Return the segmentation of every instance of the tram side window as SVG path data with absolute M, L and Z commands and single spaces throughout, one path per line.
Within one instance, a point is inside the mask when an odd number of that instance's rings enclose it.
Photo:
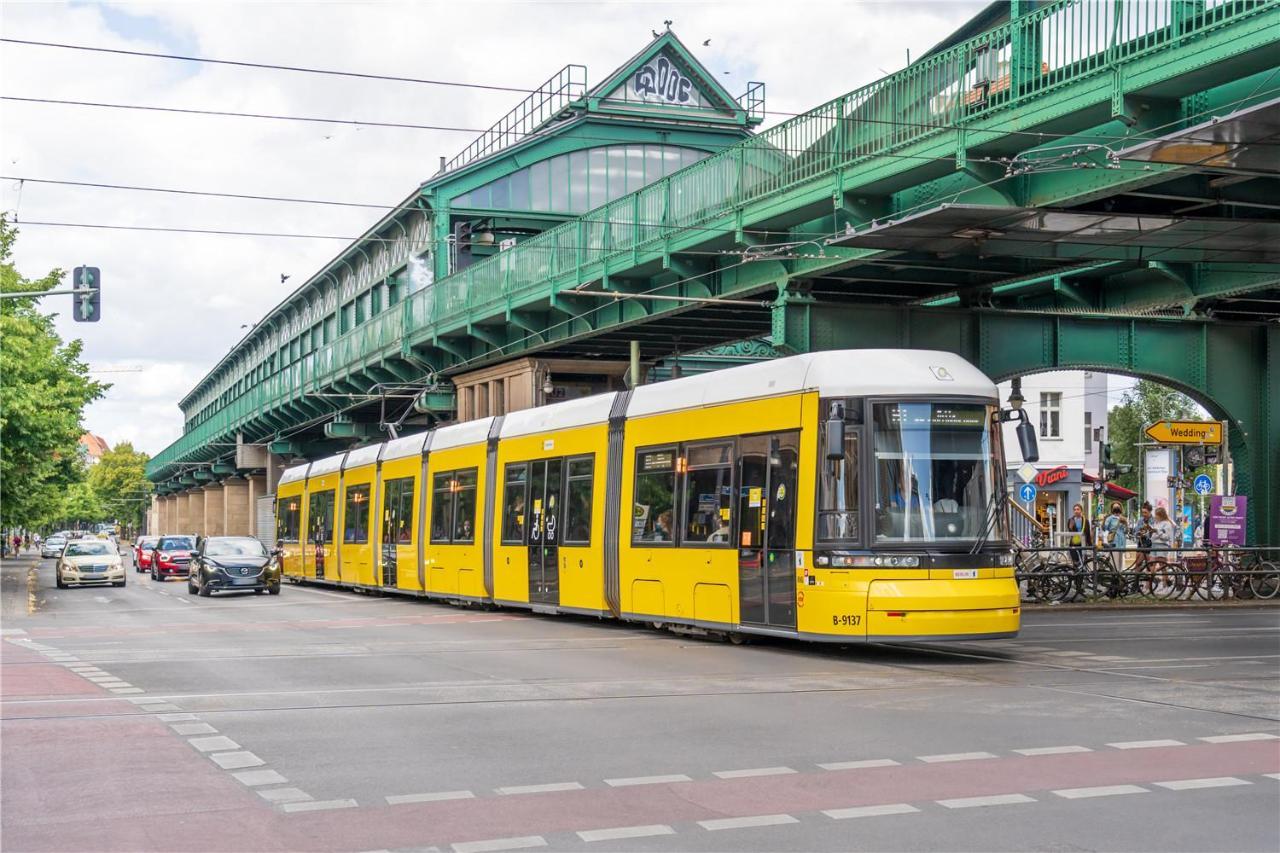
M 727 547 L 732 546 L 733 462 L 733 445 L 730 441 L 715 444 L 695 445 L 686 448 L 684 470 L 682 496 L 682 545 L 715 545 Z
M 311 494 L 309 504 L 309 541 L 316 543 L 331 543 L 334 538 L 334 523 L 335 491 L 331 489 Z
M 370 489 L 369 485 L 347 487 L 345 494 L 344 531 L 343 542 L 353 544 L 364 544 L 368 542 L 369 526 L 369 517 Z
M 383 543 L 407 544 L 412 542 L 412 531 L 414 514 L 413 489 L 413 477 L 388 480 L 384 487 L 384 511 L 382 538 Z
M 277 504 L 278 522 L 278 539 L 283 542 L 295 543 L 299 541 L 299 534 L 301 510 L 299 497 L 295 496 L 285 499 Z
M 516 545 L 524 544 L 525 519 L 527 495 L 527 464 L 520 463 L 506 465 L 503 521 L 501 543 Z
M 567 469 L 565 530 L 563 538 L 563 544 L 586 545 L 590 543 L 592 508 L 593 470 L 594 457 L 568 459 Z
M 433 479 L 431 542 L 437 544 L 465 544 L 474 542 L 477 474 L 476 468 L 436 473 Z
M 637 455 L 633 515 L 633 543 L 672 543 L 674 538 L 673 512 L 674 508 L 676 447 L 640 451 Z
M 856 543 L 861 540 L 859 516 L 859 430 L 857 425 L 861 423 L 861 401 L 856 401 L 851 405 L 842 407 L 845 414 L 844 458 L 837 460 L 819 459 L 819 485 L 817 515 L 818 525 L 817 538 L 823 542 Z M 820 454 L 826 446 L 826 421 L 820 423 Z
M 452 542 L 457 543 L 474 543 L 477 479 L 477 469 L 473 468 L 465 471 L 458 471 L 455 476 L 455 501 Z

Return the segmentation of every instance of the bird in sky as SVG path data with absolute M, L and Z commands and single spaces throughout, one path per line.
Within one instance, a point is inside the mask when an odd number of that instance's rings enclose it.
M 703 47 L 709 46 L 711 42 L 711 38 L 707 38 L 709 39 L 704 40 L 702 44 Z
M 288 274 L 280 274 L 280 280 L 283 285 L 291 276 Z
M 657 38 L 661 36 L 660 35 L 656 30 L 651 30 L 651 31 L 653 38 Z

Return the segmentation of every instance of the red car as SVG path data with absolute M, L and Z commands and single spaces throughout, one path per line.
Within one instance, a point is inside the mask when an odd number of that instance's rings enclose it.
M 186 577 L 189 573 L 189 566 L 192 552 L 195 548 L 195 537 L 184 535 L 168 535 L 160 537 L 152 554 L 150 570 L 152 580 L 161 581 L 170 576 L 179 576 Z
M 139 536 L 134 544 L 133 552 L 135 571 L 140 572 L 148 571 L 151 567 L 153 550 L 160 537 L 154 536 Z

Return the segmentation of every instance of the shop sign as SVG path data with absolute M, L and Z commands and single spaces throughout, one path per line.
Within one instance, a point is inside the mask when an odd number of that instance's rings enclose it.
M 1035 476 L 1034 481 L 1037 486 L 1044 488 L 1067 479 L 1069 475 L 1068 467 L 1065 464 L 1054 468 L 1041 471 Z

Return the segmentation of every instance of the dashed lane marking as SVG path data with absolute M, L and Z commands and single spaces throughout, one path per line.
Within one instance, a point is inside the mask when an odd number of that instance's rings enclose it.
M 815 765 L 824 770 L 834 771 L 871 768 L 893 766 L 900 766 L 900 762 L 890 759 L 871 759 L 867 760 L 861 760 L 825 763 L 820 763 Z
M 472 799 L 475 795 L 470 790 L 451 791 L 386 796 L 385 800 L 390 805 L 443 801 L 465 799 Z
M 548 844 L 542 836 L 527 836 L 523 837 L 504 838 L 481 841 L 454 843 L 451 848 L 457 853 L 495 853 L 501 851 L 542 847 Z
M 1036 756 L 1091 752 L 1091 749 L 1083 746 L 1073 745 L 1067 746 L 1043 747 L 1034 748 L 1014 749 L 1013 752 L 1026 756 Z
M 267 763 L 249 751 L 237 751 L 235 752 L 213 753 L 208 756 L 223 769 L 238 769 L 261 766 Z
M 822 813 L 833 819 L 838 820 L 915 813 L 919 813 L 919 809 L 906 803 L 845 808 L 841 809 L 825 810 Z
M 1027 803 L 1037 802 L 1032 798 L 1022 794 L 996 795 L 938 800 L 938 804 L 951 809 L 955 809 Z
M 798 819 L 788 814 L 773 814 L 698 821 L 698 825 L 709 831 L 717 831 L 733 829 L 782 825 L 799 823 Z
M 993 759 L 997 757 L 994 753 L 979 751 L 976 752 L 917 756 L 919 760 L 928 763 L 939 763 L 974 760 Z
M 287 812 L 303 812 L 354 808 L 359 805 L 355 799 L 339 799 L 337 800 L 297 802 L 290 802 L 281 804 L 281 809 Z
M 111 692 L 117 694 L 132 694 L 144 692 L 142 688 L 133 687 L 123 687 L 111 688 Z
M 191 738 L 187 742 L 196 749 L 202 752 L 212 752 L 234 750 L 240 749 L 240 745 L 231 739 L 224 736 L 213 736 L 215 737 Z
M 267 769 L 263 770 L 247 770 L 230 774 L 243 784 L 250 787 L 271 784 L 282 784 L 288 781 L 283 775 L 274 770 Z
M 1176 780 L 1152 783 L 1156 785 L 1170 790 L 1185 790 L 1249 785 L 1253 783 L 1234 777 L 1211 777 L 1207 778 Z
M 1149 790 L 1136 785 L 1113 785 L 1111 786 L 1104 786 L 1064 789 L 1052 790 L 1054 795 L 1067 799 L 1079 799 L 1132 794 L 1149 793 Z
M 1209 743 L 1217 744 L 1250 741 L 1280 739 L 1280 735 L 1260 732 L 1246 733 L 1200 737 L 1199 740 Z
M 671 835 L 676 834 L 670 826 L 664 825 L 648 825 L 583 831 L 576 832 L 578 836 L 585 842 L 605 841 Z
M 582 790 L 584 786 L 577 782 L 564 782 L 533 785 L 512 786 L 496 788 L 496 793 L 503 795 L 513 795 L 576 790 Z
M 1264 777 L 1276 780 L 1280 780 L 1280 773 L 1265 773 L 1267 774 L 1262 774 Z
M 195 714 L 189 713 L 173 713 L 171 714 L 157 714 L 157 719 L 164 722 L 174 722 L 195 721 L 199 719 Z
M 206 723 L 195 722 L 193 723 L 176 723 L 171 725 L 170 728 L 179 735 L 186 736 L 209 734 L 215 734 L 217 730 L 212 726 Z
M 1106 744 L 1109 747 L 1122 750 L 1165 747 L 1186 746 L 1184 742 L 1171 739 L 1159 739 L 1157 740 L 1152 740 L 1121 742 L 1110 743 Z
M 686 782 L 692 781 L 690 777 L 684 774 L 667 774 L 639 777 L 630 777 L 604 780 L 607 785 L 614 787 L 622 787 L 655 784 Z
M 797 771 L 789 767 L 780 766 L 774 767 L 744 769 L 723 771 L 716 771 L 712 774 L 721 779 L 730 779 L 795 774 Z
M 288 787 L 284 788 L 260 789 L 255 792 L 262 798 L 270 802 L 278 804 L 313 801 L 313 797 L 305 792 L 295 787 Z

